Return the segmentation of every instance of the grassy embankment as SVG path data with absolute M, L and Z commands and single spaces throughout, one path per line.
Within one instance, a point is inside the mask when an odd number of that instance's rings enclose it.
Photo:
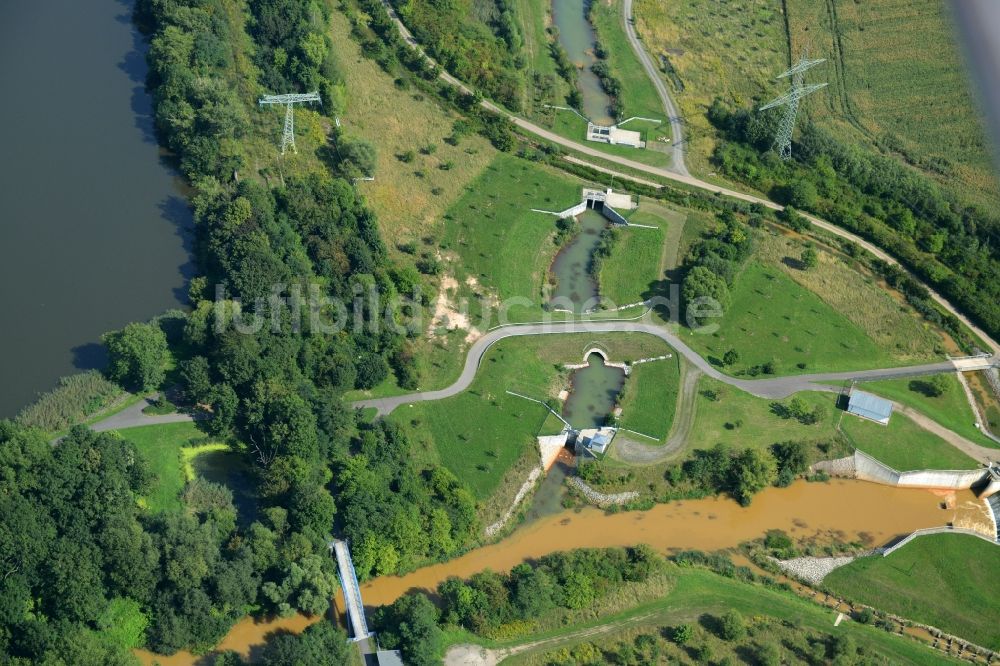
M 993 440 L 985 436 L 976 426 L 977 419 L 958 378 L 952 375 L 943 375 L 946 388 L 944 393 L 938 396 L 928 395 L 926 387 L 927 378 L 886 380 L 864 383 L 861 388 L 912 408 L 978 445 L 997 448 L 998 444 Z
M 604 260 L 599 278 L 601 297 L 617 305 L 633 303 L 647 298 L 660 292 L 666 271 L 677 269 L 680 240 L 687 219 L 696 213 L 669 208 L 654 202 L 641 202 L 638 208 L 627 216 L 631 223 L 652 226 L 656 228 L 623 228 L 618 230 L 618 239 L 611 256 Z
M 693 171 L 704 174 L 715 171 L 708 161 L 717 141 L 704 112 L 715 97 L 746 109 L 785 93 L 787 81 L 774 79 L 808 48 L 810 57 L 828 60 L 807 74 L 809 81 L 830 83 L 803 103 L 802 112 L 841 139 L 874 151 L 887 150 L 974 203 L 996 205 L 998 189 L 987 142 L 970 89 L 946 6 L 933 0 L 889 0 L 877 3 L 860 3 L 843 0 L 768 0 L 753 3 L 721 4 L 711 0 L 685 0 L 667 3 L 638 0 L 635 9 L 639 32 L 654 57 L 666 53 L 684 86 L 673 90 L 689 131 L 687 156 Z M 786 32 L 783 6 L 788 8 L 788 28 Z
M 902 414 L 894 414 L 887 428 L 846 414 L 836 408 L 836 393 L 801 392 L 781 402 L 756 397 L 707 377 L 701 377 L 693 404 L 685 407 L 694 411 L 694 423 L 684 447 L 674 456 L 652 465 L 636 466 L 617 460 L 614 448 L 604 464 L 630 475 L 630 481 L 624 485 L 613 474 L 602 490 L 616 492 L 626 489 L 648 490 L 654 497 L 671 489 L 664 476 L 665 469 L 683 459 L 696 449 L 708 450 L 719 443 L 736 451 L 748 448 L 767 450 L 775 443 L 792 440 L 806 442 L 809 462 L 837 458 L 849 454 L 854 445 L 899 470 L 940 469 L 969 469 L 975 466 L 974 461 L 944 440 L 924 430 Z M 807 424 L 783 413 L 779 405 L 789 406 L 793 397 L 801 400 L 808 411 L 820 407 L 822 417 L 817 423 Z
M 537 465 L 538 457 L 535 437 L 546 423 L 548 412 L 543 406 L 506 393 L 511 390 L 538 400 L 558 399 L 559 391 L 568 388 L 568 374 L 558 368 L 561 364 L 581 362 L 584 352 L 593 344 L 599 344 L 609 352 L 611 360 L 634 359 L 670 353 L 669 347 L 655 337 L 637 334 L 612 334 L 604 335 L 574 334 L 533 336 L 499 341 L 486 355 L 471 387 L 459 395 L 442 400 L 399 407 L 390 417 L 410 431 L 418 449 L 431 460 L 440 462 L 465 481 L 478 499 L 487 504 L 486 513 L 490 515 L 506 508 L 530 467 Z M 650 396 L 659 403 L 662 397 Z
M 899 355 L 894 339 L 898 339 L 898 345 L 911 345 L 913 341 L 906 337 L 910 330 L 885 331 L 885 339 L 880 345 L 865 330 L 811 291 L 801 286 L 783 271 L 774 266 L 752 260 L 737 279 L 731 294 L 731 306 L 718 321 L 719 329 L 710 335 L 692 335 L 684 337 L 689 345 L 714 363 L 720 363 L 725 352 L 733 348 L 739 355 L 740 361 L 726 371 L 738 373 L 748 368 L 774 362 L 775 373 L 783 375 L 886 367 L 933 358 L 932 349 L 925 349 L 915 360 L 913 354 Z M 854 280 L 847 280 L 831 287 L 846 292 Z M 854 312 L 863 316 L 860 303 L 851 307 Z M 873 325 L 878 325 L 877 319 L 872 318 Z
M 887 557 L 865 557 L 836 570 L 825 578 L 824 584 L 838 594 L 857 602 L 868 604 L 919 622 L 929 624 L 994 650 L 1000 649 L 1000 625 L 995 621 L 1000 613 L 1000 598 L 996 593 L 996 582 L 1000 577 L 1000 548 L 974 537 L 954 534 L 921 536 Z
M 672 579 L 670 589 L 658 599 L 636 603 L 633 597 L 619 601 L 632 607 L 595 618 L 588 608 L 587 617 L 529 636 L 533 645 L 504 661 L 513 664 L 531 665 L 551 663 L 552 658 L 563 655 L 562 650 L 590 642 L 596 644 L 591 651 L 600 662 L 600 648 L 607 649 L 620 640 L 634 641 L 639 634 L 650 635 L 668 662 L 688 663 L 695 659 L 695 650 L 703 645 L 707 646 L 713 662 L 728 659 L 742 660 L 752 656 L 759 645 L 772 643 L 777 647 L 780 660 L 794 659 L 820 637 L 849 636 L 855 645 L 869 654 L 878 654 L 889 663 L 941 663 L 944 657 L 911 640 L 872 627 L 849 621 L 834 627 L 830 612 L 789 592 L 741 582 L 701 569 L 671 567 L 667 570 Z M 736 610 L 743 616 L 751 630 L 743 638 L 727 641 L 719 637 L 715 618 L 730 610 Z M 681 646 L 664 638 L 672 632 L 663 630 L 690 623 L 694 633 L 688 644 Z M 498 648 L 517 646 L 526 642 L 523 638 L 515 643 L 488 643 L 465 632 L 454 632 L 449 635 L 449 643 L 474 641 Z
M 680 380 L 681 362 L 675 352 L 671 358 L 642 364 L 634 366 L 625 383 L 619 402 L 622 412 L 620 420 L 620 426 L 643 434 L 660 442 L 664 442 L 674 421 Z
M 621 84 L 622 92 L 620 98 L 624 111 L 623 120 L 633 116 L 655 119 L 663 122 L 633 120 L 624 128 L 641 132 L 649 147 L 645 149 L 591 142 L 586 145 L 613 155 L 617 155 L 655 166 L 669 165 L 669 156 L 657 147 L 666 148 L 667 144 L 655 141 L 659 136 L 669 136 L 669 127 L 655 89 L 628 43 L 620 21 L 620 5 L 616 2 L 610 5 L 600 2 L 593 5 L 594 26 L 598 39 L 606 49 L 609 71 Z M 587 121 L 571 111 L 544 108 L 544 104 L 567 106 L 565 97 L 569 85 L 557 75 L 548 47 L 549 37 L 544 34 L 544 26 L 550 19 L 548 11 L 536 9 L 522 10 L 518 4 L 520 20 L 526 35 L 536 35 L 525 39 L 525 52 L 531 70 L 554 76 L 557 82 L 548 98 L 535 100 L 525 112 L 532 120 L 562 136 L 578 142 L 585 142 Z M 546 39 L 544 53 L 540 55 L 536 44 L 538 34 Z M 546 58 L 553 66 L 539 63 Z M 532 80 L 529 76 L 528 85 L 532 88 Z

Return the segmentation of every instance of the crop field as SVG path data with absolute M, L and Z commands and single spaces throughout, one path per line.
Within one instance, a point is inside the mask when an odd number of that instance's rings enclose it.
M 859 327 L 812 292 L 800 286 L 779 269 L 754 262 L 744 269 L 731 292 L 731 307 L 718 319 L 719 329 L 710 335 L 693 334 L 685 338 L 689 344 L 712 362 L 720 362 L 727 350 L 734 349 L 739 355 L 740 361 L 726 371 L 737 373 L 747 368 L 774 361 L 776 374 L 790 374 L 884 367 L 901 364 L 898 355 L 881 347 Z
M 465 187 L 481 173 L 497 154 L 487 140 L 477 135 L 464 136 L 455 146 L 443 140 L 452 134 L 452 126 L 457 116 L 414 90 L 401 90 L 374 61 L 362 56 L 359 45 L 351 38 L 348 21 L 341 12 L 332 12 L 332 43 L 340 64 L 349 94 L 344 114 L 341 119 L 344 130 L 349 136 L 366 139 L 375 145 L 377 152 L 375 181 L 358 183 L 370 206 L 378 215 L 381 233 L 389 245 L 415 241 L 440 230 L 441 216 L 451 203 L 462 196 Z M 276 116 L 273 124 L 279 128 Z
M 811 57 L 827 57 L 828 62 L 813 78 L 830 84 L 810 107 L 810 117 L 834 129 L 845 139 L 860 135 L 873 142 L 884 141 L 908 161 L 950 186 L 956 186 L 979 203 L 995 205 L 1000 199 L 998 183 L 991 160 L 990 148 L 970 86 L 948 5 L 937 0 L 883 0 L 860 3 L 849 0 L 786 0 L 793 58 L 808 47 Z
M 460 395 L 438 401 L 401 406 L 390 417 L 412 432 L 414 439 L 432 460 L 438 460 L 467 483 L 479 501 L 486 501 L 497 491 L 508 472 L 523 457 L 537 464 L 538 455 L 535 437 L 543 427 L 549 429 L 548 412 L 542 405 L 505 393 L 510 390 L 538 400 L 557 399 L 559 392 L 568 387 L 568 374 L 558 368 L 562 363 L 580 363 L 586 351 L 593 345 L 601 345 L 613 360 L 627 360 L 669 353 L 669 348 L 661 340 L 648 335 L 630 334 L 591 335 L 590 334 L 524 336 L 500 341 L 485 356 L 472 386 Z M 524 479 L 520 477 L 511 489 L 510 497 Z
M 632 223 L 652 226 L 656 229 L 638 228 L 624 228 L 618 230 L 618 240 L 611 255 L 603 261 L 599 280 L 601 296 L 618 305 L 632 303 L 649 297 L 664 278 L 664 271 L 676 268 L 681 234 L 687 218 L 685 213 L 653 203 L 643 203 L 628 218 Z
M 787 81 L 774 79 L 808 48 L 809 57 L 828 59 L 807 74 L 807 81 L 830 84 L 803 102 L 801 111 L 845 141 L 892 152 L 974 203 L 996 205 L 1000 188 L 990 160 L 990 150 L 945 4 L 935 0 L 884 0 L 862 3 L 851 0 L 761 0 L 741 3 L 716 0 L 680 0 L 676 2 L 637 0 L 635 10 L 639 34 L 654 57 L 667 56 L 683 85 L 683 90 L 672 89 L 688 127 L 688 158 L 695 172 L 706 174 L 714 170 L 707 161 L 715 146 L 715 133 L 704 114 L 715 96 L 736 107 L 751 108 L 785 93 Z
M 996 582 L 1000 576 L 1000 548 L 975 537 L 956 534 L 921 536 L 887 557 L 868 557 L 859 559 L 825 577 L 824 584 L 840 595 L 938 628 L 994 650 L 1000 649 L 1000 625 L 996 622 L 1000 609 L 1000 599 L 996 594 Z
M 619 402 L 622 411 L 620 423 L 621 427 L 653 437 L 662 442 L 666 439 L 674 420 L 680 377 L 680 361 L 675 353 L 673 358 L 635 365 L 626 381 Z
M 809 270 L 802 270 L 799 259 L 804 248 L 802 241 L 788 235 L 768 233 L 759 238 L 756 248 L 756 256 L 771 268 L 777 268 L 797 283 L 819 296 L 822 300 L 857 326 L 882 349 L 892 352 L 899 362 L 922 362 L 939 359 L 938 350 L 943 341 L 941 336 L 916 312 L 899 297 L 894 297 L 889 287 L 845 257 L 817 248 L 819 263 Z
M 979 466 L 977 462 L 936 435 L 925 430 L 903 414 L 894 414 L 886 426 L 844 413 L 839 429 L 845 434 L 852 445 L 898 471 L 933 469 L 953 470 L 958 469 L 973 469 Z
M 990 447 L 998 447 L 997 443 L 986 436 L 975 426 L 977 419 L 957 377 L 949 374 L 941 376 L 946 388 L 943 394 L 938 396 L 927 395 L 924 385 L 928 378 L 886 380 L 864 383 L 860 388 L 911 407 L 958 434 L 979 445 Z

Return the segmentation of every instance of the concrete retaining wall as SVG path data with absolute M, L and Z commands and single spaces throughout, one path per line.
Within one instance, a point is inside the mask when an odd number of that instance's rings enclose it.
M 628 225 L 628 221 L 618 212 L 606 204 L 602 207 L 601 211 L 605 218 L 614 224 L 626 226 Z
M 854 456 L 855 478 L 896 486 L 905 487 L 956 489 L 967 489 L 984 478 L 985 470 L 927 470 L 900 472 L 888 466 L 860 450 L 856 450 Z
M 938 527 L 936 528 L 927 528 L 917 530 L 910 534 L 894 545 L 881 549 L 883 557 L 887 556 L 894 552 L 916 538 L 924 535 L 952 533 L 968 535 L 977 537 L 995 545 L 1000 545 L 997 541 L 991 539 L 976 531 L 970 529 L 950 527 Z

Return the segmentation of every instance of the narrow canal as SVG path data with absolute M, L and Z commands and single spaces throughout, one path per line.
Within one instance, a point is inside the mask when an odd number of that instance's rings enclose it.
M 624 371 L 620 368 L 607 365 L 601 355 L 593 353 L 588 356 L 588 366 L 573 372 L 571 378 L 571 392 L 563 407 L 563 417 L 576 429 L 600 428 L 604 425 L 614 406 L 625 380 Z
M 874 547 L 919 528 L 950 524 L 973 527 L 983 520 L 982 505 L 970 491 L 945 492 L 899 488 L 858 481 L 835 480 L 825 483 L 796 482 L 787 488 L 769 488 L 754 496 L 751 506 L 745 508 L 728 498 L 711 498 L 659 504 L 650 510 L 609 514 L 595 508 L 541 512 L 536 520 L 526 523 L 501 542 L 479 548 L 446 563 L 431 565 L 406 575 L 377 578 L 361 586 L 367 608 L 387 604 L 410 590 L 432 590 L 448 576 L 467 577 L 486 568 L 504 572 L 521 562 L 553 552 L 583 547 L 629 546 L 645 542 L 661 552 L 683 549 L 717 550 L 735 547 L 741 542 L 763 536 L 769 529 L 782 529 L 797 538 L 834 538 L 844 541 L 859 540 Z M 298 631 L 319 618 L 298 617 L 270 622 L 240 621 L 220 646 L 247 655 L 275 629 Z M 163 666 L 193 666 L 199 659 L 186 652 L 165 658 L 146 652 L 137 652 L 144 664 L 151 666 L 156 660 Z
M 597 60 L 594 54 L 596 36 L 593 27 L 587 17 L 589 0 L 552 0 L 553 20 L 559 32 L 559 41 L 578 70 L 578 78 L 577 85 L 582 97 L 584 114 L 593 122 L 606 125 L 614 122 L 610 115 L 610 99 L 605 92 L 598 78 L 591 69 Z
M 556 280 L 556 285 L 552 293 L 550 302 L 553 307 L 578 312 L 584 312 L 596 307 L 599 302 L 599 287 L 597 281 L 591 272 L 594 251 L 600 240 L 601 233 L 607 226 L 607 219 L 599 212 L 589 209 L 577 216 L 578 233 L 557 254 L 550 269 Z
M 144 90 L 145 48 L 131 21 L 132 3 L 119 0 L 13 0 L 0 3 L 0 86 L 7 98 L 0 107 L 0 140 L 5 158 L 0 163 L 0 297 L 4 310 L 0 342 L 0 418 L 13 415 L 40 391 L 49 390 L 60 376 L 103 364 L 99 335 L 134 320 L 143 320 L 184 302 L 185 279 L 191 270 L 188 246 L 190 215 L 178 181 L 162 159 L 153 131 L 151 100 Z

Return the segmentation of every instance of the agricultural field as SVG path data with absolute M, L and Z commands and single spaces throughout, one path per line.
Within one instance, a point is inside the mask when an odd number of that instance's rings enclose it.
M 928 390 L 928 377 L 877 381 L 863 384 L 860 388 L 913 408 L 943 426 L 979 445 L 997 448 L 998 443 L 984 435 L 976 426 L 977 419 L 958 378 L 952 374 L 942 375 L 936 380 L 944 383 L 944 392 L 940 395 L 934 396 Z
M 530 463 L 525 469 L 538 464 L 536 437 L 542 429 L 551 430 L 548 411 L 540 404 L 507 394 L 508 389 L 541 401 L 552 400 L 557 406 L 559 392 L 568 388 L 568 373 L 560 368 L 561 364 L 580 363 L 585 352 L 597 344 L 607 351 L 611 360 L 628 360 L 671 353 L 666 344 L 654 337 L 640 334 L 616 334 L 602 335 L 574 334 L 553 336 L 548 335 L 513 338 L 500 341 L 487 353 L 471 387 L 460 395 L 434 402 L 416 403 L 398 408 L 390 417 L 411 432 L 413 439 L 429 460 L 438 461 L 466 482 L 479 501 L 488 501 L 502 486 L 511 492 L 499 503 L 505 508 L 523 480 L 523 474 L 507 484 L 508 472 L 523 458 Z
M 1000 548 L 975 537 L 956 534 L 940 534 L 919 537 L 887 557 L 865 557 L 836 570 L 824 579 L 824 584 L 836 593 L 856 602 L 865 603 L 919 622 L 929 624 L 994 650 L 1000 649 L 1000 625 L 995 621 L 1000 613 L 1000 599 L 996 594 L 996 582 L 1000 576 Z
M 664 441 L 669 433 L 674 420 L 681 374 L 680 359 L 675 353 L 672 358 L 635 365 L 625 383 L 619 402 L 622 411 L 619 426 L 649 436 L 660 442 Z
M 892 416 L 887 426 L 844 413 L 839 429 L 855 447 L 899 471 L 934 469 L 975 469 L 979 463 L 931 432 L 925 430 L 904 415 L 897 413 Z
M 653 56 L 667 55 L 684 89 L 672 89 L 689 129 L 687 157 L 694 172 L 707 175 L 714 170 L 708 162 L 717 138 L 704 113 L 716 96 L 736 107 L 751 108 L 785 93 L 787 80 L 774 78 L 808 49 L 809 57 L 828 59 L 806 76 L 808 81 L 830 83 L 801 104 L 800 113 L 834 133 L 840 140 L 891 153 L 917 167 L 973 204 L 996 205 L 1000 191 L 991 161 L 990 150 L 946 6 L 936 0 L 889 0 L 864 4 L 849 0 L 763 0 L 752 3 L 721 3 L 714 0 L 685 0 L 663 3 L 652 0 L 636 0 L 635 12 L 639 34 Z
M 718 321 L 719 329 L 711 334 L 693 334 L 685 338 L 689 345 L 714 363 L 721 363 L 724 353 L 733 348 L 739 355 L 739 362 L 726 371 L 737 374 L 747 369 L 773 362 L 775 374 L 781 375 L 844 370 L 855 370 L 902 365 L 915 360 L 912 355 L 902 356 L 893 348 L 885 348 L 867 335 L 863 329 L 822 300 L 819 296 L 798 284 L 780 269 L 753 260 L 737 278 L 731 293 L 731 306 Z
M 402 90 L 374 61 L 363 56 L 357 43 L 351 38 L 349 22 L 341 12 L 332 12 L 332 45 L 338 57 L 349 94 L 345 110 L 341 119 L 344 130 L 349 136 L 363 138 L 374 144 L 377 154 L 375 180 L 359 184 L 369 205 L 378 215 L 381 231 L 396 259 L 400 259 L 398 245 L 409 242 L 419 242 L 422 237 L 437 234 L 441 227 L 441 217 L 450 204 L 463 195 L 466 186 L 480 175 L 497 154 L 486 139 L 474 134 L 463 137 L 456 146 L 444 140 L 451 135 L 456 115 L 414 90 Z
M 623 228 L 618 230 L 618 240 L 610 256 L 603 261 L 599 278 L 601 297 L 616 305 L 627 304 L 645 299 L 658 292 L 665 272 L 677 268 L 680 239 L 687 217 L 687 213 L 650 202 L 644 202 L 628 216 L 630 223 L 651 226 L 655 229 L 639 228 Z

